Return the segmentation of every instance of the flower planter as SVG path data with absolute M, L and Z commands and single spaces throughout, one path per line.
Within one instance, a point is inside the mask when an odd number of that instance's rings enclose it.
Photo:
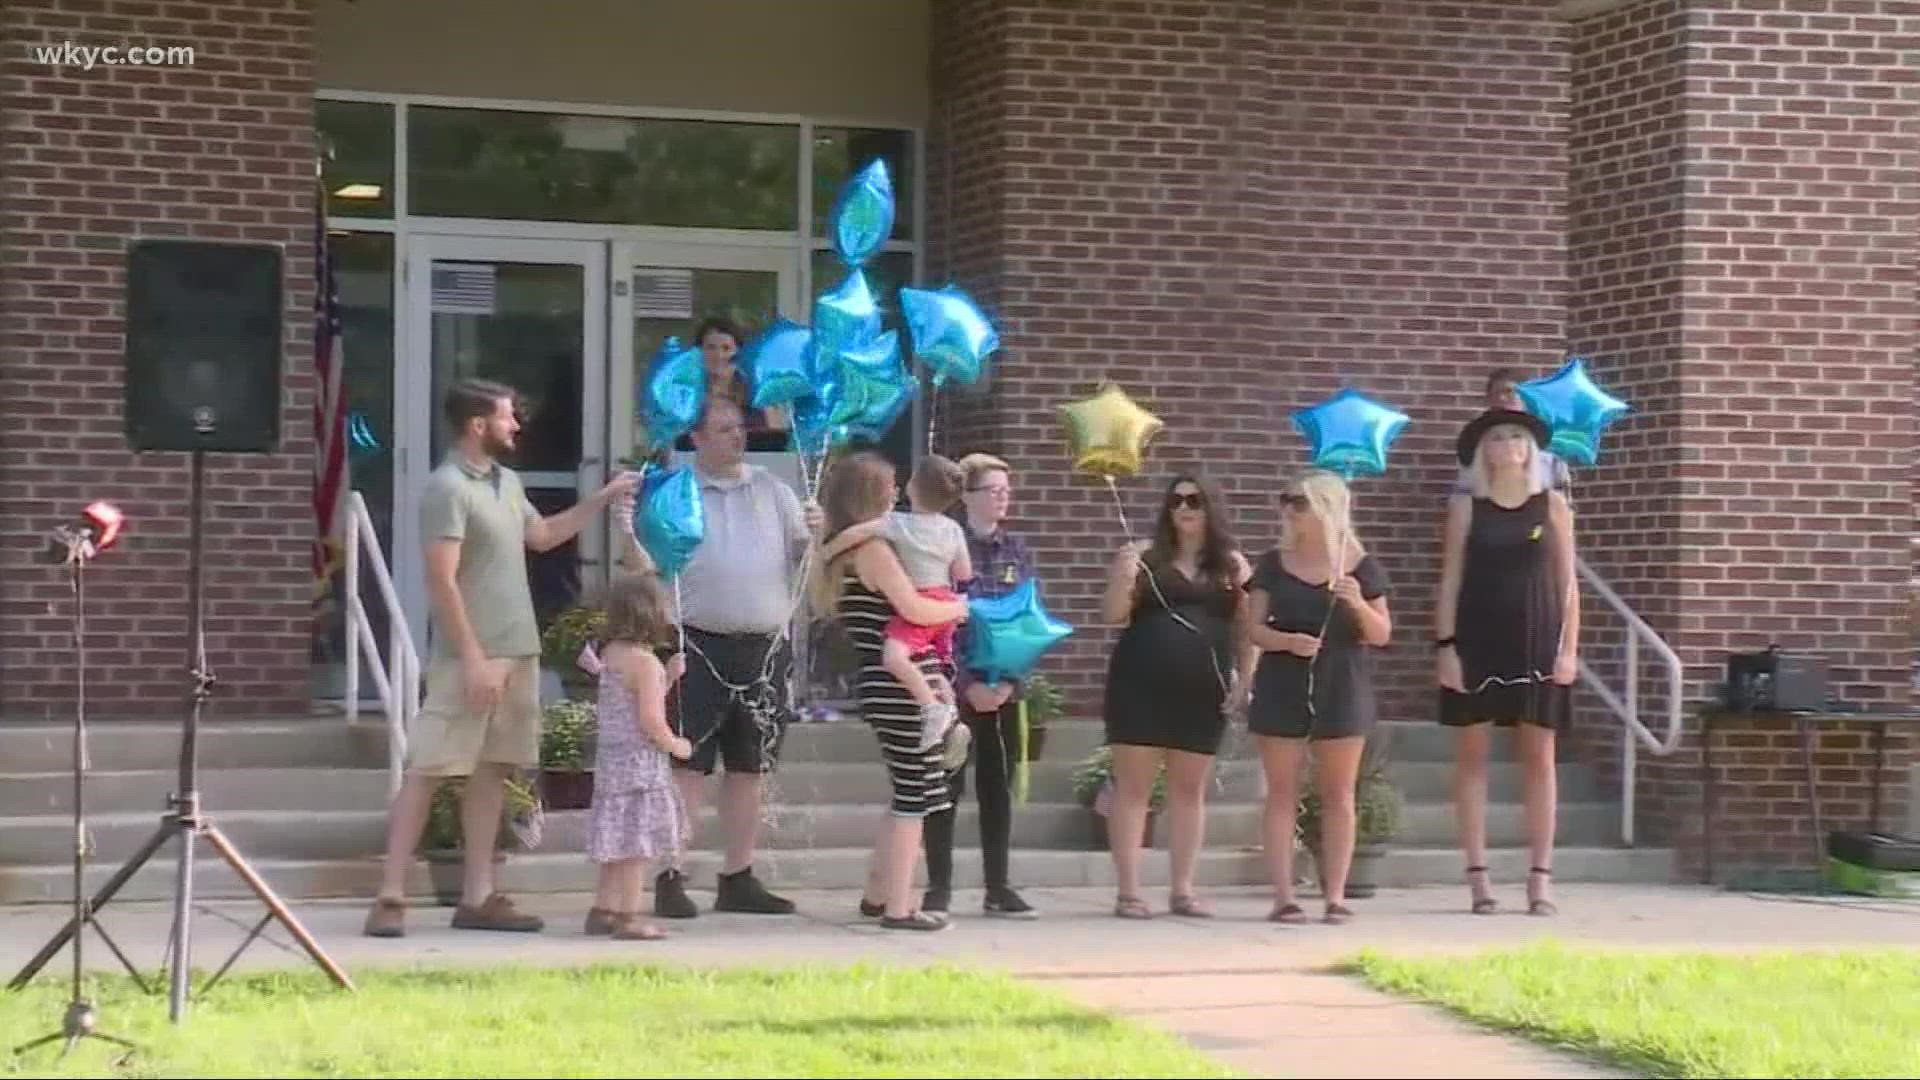
M 1363 899 L 1372 897 L 1377 893 L 1379 864 L 1387 850 L 1383 845 L 1356 846 L 1351 860 L 1344 899 Z M 1321 885 L 1323 894 L 1325 877 L 1321 864 L 1319 846 L 1315 844 L 1310 847 L 1315 869 L 1315 881 Z
M 547 809 L 556 811 L 589 809 L 592 805 L 594 773 L 590 770 L 584 771 L 543 769 L 540 774 L 540 789 L 542 801 Z

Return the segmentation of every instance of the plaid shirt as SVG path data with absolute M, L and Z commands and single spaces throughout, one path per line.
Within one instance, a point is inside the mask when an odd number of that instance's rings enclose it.
M 962 521 L 974 576 L 964 589 L 966 597 L 984 599 L 1002 596 L 1012 592 L 1022 581 L 1036 576 L 1031 554 L 1021 538 L 1000 526 L 990 537 L 982 537 L 966 524 Z M 963 665 L 956 665 L 955 689 L 962 696 L 968 687 L 977 678 Z M 1009 704 L 1020 699 L 1017 681 L 1014 696 L 1009 699 Z

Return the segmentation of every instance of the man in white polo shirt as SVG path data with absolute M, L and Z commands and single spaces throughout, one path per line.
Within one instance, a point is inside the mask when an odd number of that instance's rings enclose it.
M 747 440 L 742 408 L 733 397 L 714 395 L 692 429 L 695 471 L 703 500 L 704 536 L 676 582 L 687 645 L 686 673 L 670 697 L 668 723 L 695 745 L 690 761 L 674 760 L 675 776 L 690 816 L 698 816 L 716 764 L 725 764 L 718 809 L 726 846 L 714 904 L 715 911 L 766 914 L 791 914 L 793 903 L 768 891 L 752 872 L 761 816 L 765 774 L 773 769 L 792 709 L 790 680 L 793 658 L 789 629 L 802 557 L 821 524 L 817 507 L 803 508 L 792 487 L 765 469 L 745 462 Z M 657 876 L 655 892 L 656 915 L 670 918 L 695 918 L 698 909 L 687 895 L 683 867 L 674 864 Z M 630 566 L 645 567 L 651 561 L 629 541 L 624 559 Z

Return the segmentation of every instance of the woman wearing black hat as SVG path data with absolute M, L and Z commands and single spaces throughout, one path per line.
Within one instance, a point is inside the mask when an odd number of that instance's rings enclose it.
M 1550 440 L 1547 425 L 1529 413 L 1492 408 L 1467 425 L 1456 444 L 1460 463 L 1473 469 L 1473 493 L 1452 496 L 1448 513 L 1440 590 L 1436 607 L 1436 651 L 1441 723 L 1458 729 L 1455 801 L 1475 914 L 1491 914 L 1497 907 L 1487 880 L 1485 828 L 1487 773 L 1493 726 L 1513 727 L 1522 769 L 1531 860 L 1527 891 L 1530 914 L 1555 914 L 1549 893 L 1557 795 L 1555 737 L 1570 717 L 1571 687 L 1576 678 L 1579 612 L 1571 513 L 1564 496 L 1541 485 L 1534 459 Z

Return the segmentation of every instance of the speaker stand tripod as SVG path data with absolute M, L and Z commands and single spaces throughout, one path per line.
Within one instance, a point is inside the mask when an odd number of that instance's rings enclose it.
M 110 878 L 91 902 L 92 911 L 102 908 L 171 837 L 181 839 L 169 947 L 169 1018 L 175 1025 L 182 1022 L 186 1009 L 191 953 L 191 915 L 195 845 L 204 838 L 269 909 L 200 992 L 208 991 L 276 917 L 335 984 L 351 992 L 353 983 L 201 808 L 197 780 L 197 744 L 201 714 L 215 681 L 206 661 L 203 620 L 204 603 L 202 569 L 204 451 L 193 450 L 191 481 L 189 660 L 193 682 L 179 759 L 178 791 L 169 798 L 170 806 L 159 826 L 138 851 Z M 13 980 L 12 988 L 24 987 L 69 938 L 75 938 L 80 919 L 69 922 Z
M 63 532 L 73 606 L 71 620 L 76 678 L 76 704 L 73 737 L 73 796 L 74 838 L 72 895 L 74 927 L 93 926 L 124 964 L 126 958 L 92 916 L 92 909 L 84 894 L 84 875 L 88 843 L 85 820 L 84 777 L 90 767 L 87 748 L 86 717 L 86 642 L 83 577 L 86 563 L 93 553 L 91 541 L 82 535 Z M 60 1056 L 63 1060 L 82 1039 L 92 1039 L 119 1046 L 130 1054 L 137 1048 L 127 1040 L 96 1030 L 98 1012 L 84 993 L 84 934 L 73 934 L 71 993 L 60 1029 L 14 1048 L 16 1057 L 56 1041 L 65 1040 Z

